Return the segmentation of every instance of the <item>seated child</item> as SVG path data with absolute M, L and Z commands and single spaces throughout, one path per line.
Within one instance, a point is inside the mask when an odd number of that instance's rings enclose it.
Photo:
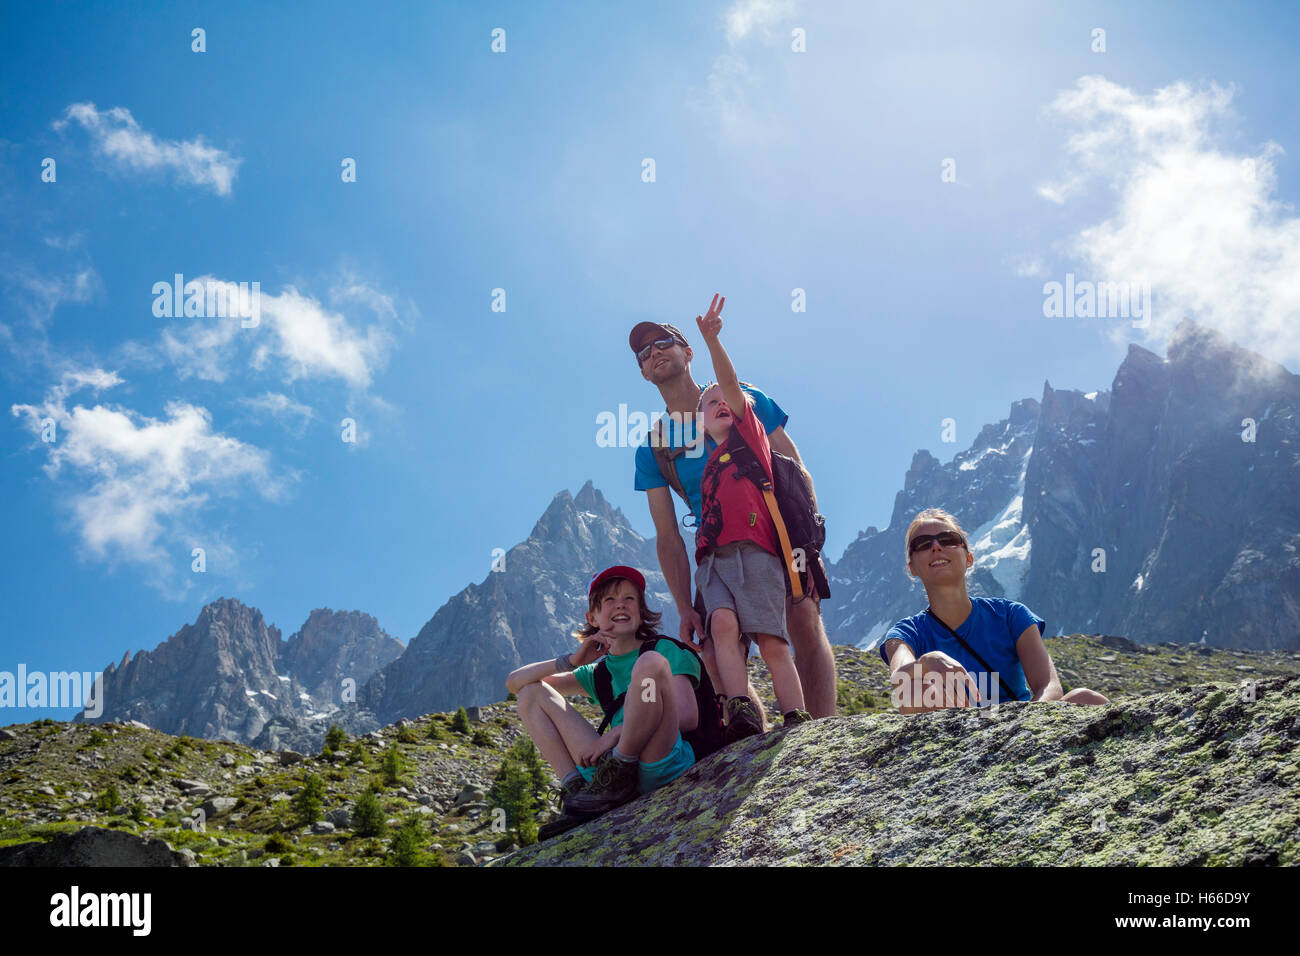
M 506 690 L 517 695 L 520 718 L 536 746 L 562 782 L 562 818 L 541 828 L 543 840 L 674 780 L 695 762 L 695 754 L 681 733 L 695 730 L 699 717 L 694 687 L 700 680 L 700 659 L 691 651 L 656 632 L 660 616 L 645 605 L 645 578 L 633 568 L 615 565 L 592 577 L 585 627 L 575 633 L 583 642 L 574 653 L 520 667 L 507 676 Z M 599 662 L 608 668 L 614 697 L 627 696 L 611 719 L 609 730 L 601 736 L 564 698 L 583 693 L 599 705 L 594 681 Z M 641 653 L 642 642 L 659 638 L 654 650 Z
M 746 663 L 750 638 L 755 639 L 772 676 L 773 688 L 787 726 L 809 720 L 799 676 L 788 644 L 786 628 L 786 572 L 776 528 L 761 491 L 752 481 L 737 475 L 736 452 L 752 451 L 772 481 L 771 449 L 768 438 L 740 384 L 733 365 L 720 342 L 722 300 L 716 295 L 707 315 L 696 320 L 710 353 L 719 382 L 702 390 L 699 407 L 702 428 L 717 445 L 707 462 L 701 480 L 701 517 L 696 536 L 696 584 L 705 606 L 705 639 L 712 640 L 721 690 L 726 697 L 726 743 L 763 732 L 762 720 L 749 696 Z
M 1023 604 L 1001 598 L 969 598 L 965 573 L 975 563 L 965 534 L 951 514 L 932 507 L 917 514 L 906 533 L 907 571 L 923 583 L 930 604 L 927 610 L 899 621 L 886 635 L 879 651 L 890 668 L 895 706 L 904 714 L 954 707 L 980 706 L 1009 698 L 1018 701 L 1055 701 L 1094 705 L 1109 703 L 1104 695 L 1082 687 L 1063 695 L 1058 675 L 1041 635 L 1046 623 Z

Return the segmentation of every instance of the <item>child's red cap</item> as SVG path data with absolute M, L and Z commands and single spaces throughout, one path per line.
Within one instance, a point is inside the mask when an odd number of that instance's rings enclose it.
M 593 576 L 589 585 L 589 596 L 593 593 L 596 587 L 603 582 L 613 578 L 624 578 L 630 581 L 638 590 L 644 594 L 646 585 L 643 575 L 635 569 L 627 566 L 613 566 L 602 571 Z

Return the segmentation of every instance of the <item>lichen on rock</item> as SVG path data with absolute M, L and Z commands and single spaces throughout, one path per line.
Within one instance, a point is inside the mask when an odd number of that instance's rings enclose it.
M 1300 735 L 1300 676 L 1261 679 L 1249 695 L 1234 686 L 1204 684 L 1148 696 L 1125 697 L 1099 709 L 1065 704 L 1003 704 L 995 717 L 963 709 L 907 716 L 889 713 L 824 719 L 740 742 L 701 762 L 673 783 L 550 841 L 513 852 L 494 865 L 1236 865 L 1300 863 L 1300 771 L 1292 752 Z

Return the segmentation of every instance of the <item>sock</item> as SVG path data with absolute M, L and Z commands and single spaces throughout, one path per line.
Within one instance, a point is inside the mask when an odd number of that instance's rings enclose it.
M 625 763 L 633 763 L 637 762 L 637 757 L 629 756 L 622 753 L 616 744 L 612 752 L 615 759 Z

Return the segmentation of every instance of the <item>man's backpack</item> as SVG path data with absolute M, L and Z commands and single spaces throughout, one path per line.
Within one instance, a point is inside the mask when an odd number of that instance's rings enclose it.
M 823 598 L 830 597 L 829 585 L 819 559 L 826 537 L 824 518 L 816 509 L 804 470 L 797 460 L 774 451 L 770 454 L 774 481 L 770 481 L 756 453 L 745 441 L 738 428 L 733 426 L 727 443 L 729 452 L 737 467 L 734 478 L 751 480 L 762 493 L 776 529 L 779 542 L 782 548 L 787 581 L 791 596 L 797 601 L 803 598 L 802 571 L 806 568 L 810 570 L 819 595 Z
M 723 744 L 722 708 L 706 669 L 700 660 L 700 678 L 695 687 L 698 721 L 695 730 L 682 733 L 683 739 L 690 744 L 698 761 L 720 749 Z M 596 695 L 605 716 L 597 732 L 603 734 L 614 717 L 623 706 L 626 698 L 626 692 L 615 697 L 613 693 L 612 678 L 606 661 L 602 659 L 596 666 L 593 677 Z M 698 653 L 687 644 L 664 635 L 641 643 L 638 656 L 654 649 L 660 640 L 668 640 L 699 658 Z

